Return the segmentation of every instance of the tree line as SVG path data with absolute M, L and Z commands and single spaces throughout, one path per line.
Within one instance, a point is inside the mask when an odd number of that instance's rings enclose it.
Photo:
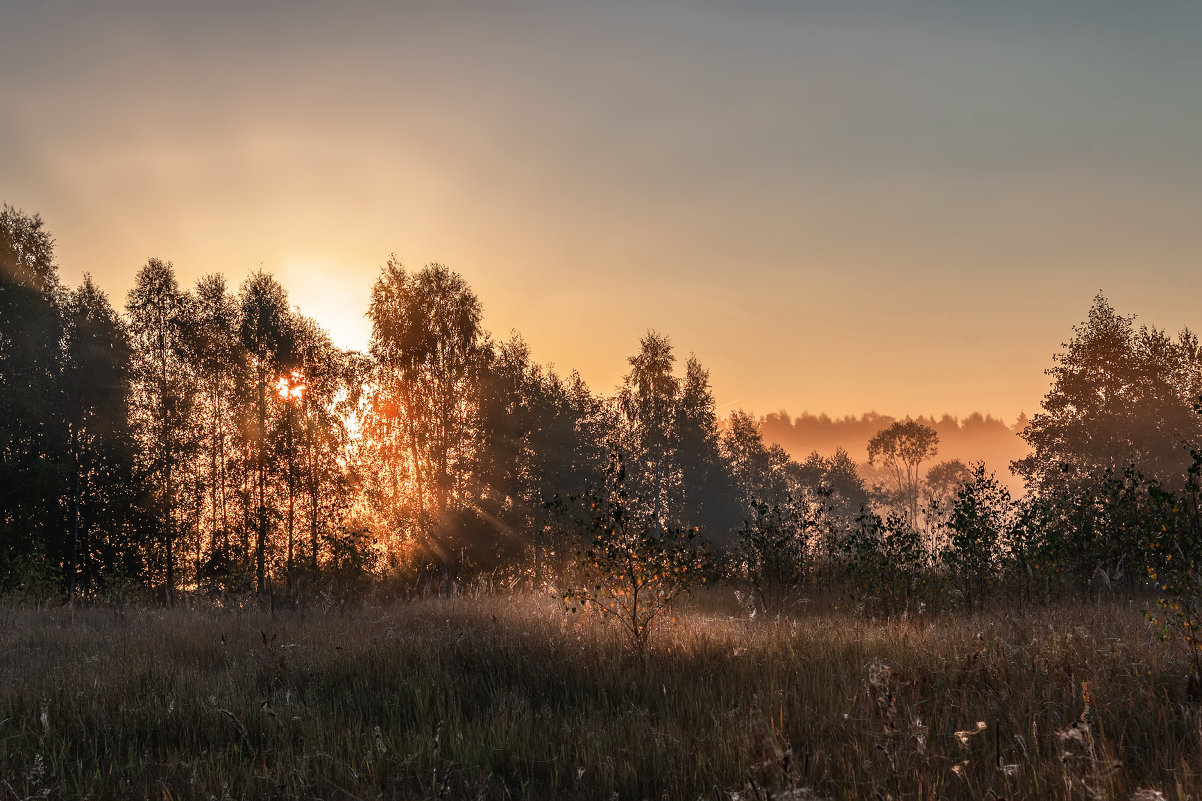
M 970 606 L 1003 589 L 1027 594 L 1063 585 L 1065 571 L 1086 585 L 1100 575 L 1134 584 L 1146 580 L 1153 507 L 1163 534 L 1166 498 L 1197 498 L 1189 445 L 1202 443 L 1202 419 L 1192 408 L 1202 390 L 1202 361 L 1197 338 L 1187 330 L 1174 338 L 1116 313 L 1101 296 L 1050 371 L 1054 387 L 1022 432 L 1033 453 L 1015 464 L 1029 491 L 1016 500 L 983 464 L 935 463 L 940 435 L 926 420 L 893 421 L 865 443 L 873 473 L 842 451 L 798 460 L 764 438 L 760 420 L 744 410 L 719 418 L 707 369 L 692 355 L 680 360 L 669 338 L 649 330 L 613 394 L 597 393 L 579 377 L 536 364 L 520 334 L 497 340 L 482 328 L 482 304 L 460 275 L 437 263 L 412 271 L 391 257 L 372 287 L 368 352 L 339 349 L 321 327 L 290 304 L 284 286 L 258 271 L 234 288 L 218 273 L 182 288 L 171 263 L 152 258 L 142 265 L 120 311 L 88 276 L 75 290 L 61 285 L 50 235 L 39 218 L 5 206 L 0 217 L 0 578 L 3 590 L 93 600 L 131 593 L 173 604 L 179 595 L 346 601 L 370 586 L 445 592 L 467 576 L 543 587 L 584 566 L 641 559 L 641 544 L 661 567 L 645 584 L 670 599 L 683 564 L 694 577 L 713 569 L 744 585 L 763 608 L 780 608 L 812 588 L 848 593 L 891 610 L 947 602 Z M 615 552 L 612 540 L 619 528 L 633 538 Z M 1195 531 L 1183 516 L 1173 531 Z
M 721 425 L 706 369 L 691 356 L 680 369 L 669 338 L 650 331 L 643 339 L 620 389 L 610 397 L 593 392 L 575 372 L 563 376 L 534 362 L 520 334 L 499 342 L 481 328 L 481 303 L 460 276 L 438 263 L 413 272 L 392 257 L 373 286 L 369 310 L 373 333 L 366 354 L 337 348 L 318 324 L 290 305 L 285 288 L 265 272 L 254 273 L 235 289 L 216 273 L 182 289 L 172 263 L 152 258 L 141 267 L 120 311 L 88 276 L 74 291 L 61 286 L 50 235 L 40 219 L 6 206 L 0 216 L 0 472 L 0 563 L 5 590 L 54 588 L 76 599 L 137 590 L 171 603 L 180 591 L 285 596 L 346 589 L 340 584 L 365 574 L 389 574 L 411 583 L 425 579 L 443 587 L 460 573 L 523 567 L 538 581 L 560 543 L 562 522 L 548 504 L 553 498 L 582 492 L 602 481 L 610 447 L 621 447 L 631 468 L 632 486 L 663 525 L 695 525 L 729 541 L 742 516 L 741 496 L 772 494 L 830 479 L 854 505 L 866 500 L 854 466 L 845 455 L 798 464 L 762 439 L 756 419 L 741 411 Z

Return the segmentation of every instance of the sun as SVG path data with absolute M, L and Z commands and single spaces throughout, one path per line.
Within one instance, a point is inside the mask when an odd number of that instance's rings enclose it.
M 293 370 L 289 374 L 282 376 L 277 380 L 276 385 L 277 392 L 282 400 L 300 399 L 307 388 L 306 380 L 304 374 L 298 370 Z

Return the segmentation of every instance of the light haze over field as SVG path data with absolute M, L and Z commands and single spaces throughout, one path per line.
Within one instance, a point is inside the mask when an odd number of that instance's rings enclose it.
M 669 335 L 681 357 L 693 350 L 710 371 L 722 408 L 891 414 L 992 413 L 1008 420 L 1035 409 L 1048 384 L 1043 371 L 1101 289 L 1119 311 L 1171 330 L 1202 327 L 1202 3 L 1048 2 L 576 3 L 495 2 L 419 3 L 25 3 L 1 0 L 0 16 L 0 199 L 44 216 L 68 284 L 89 270 L 118 306 L 148 256 L 171 259 L 183 282 L 220 270 L 236 284 L 256 266 L 275 274 L 306 313 L 316 316 L 343 346 L 364 347 L 369 288 L 391 250 L 414 269 L 436 259 L 462 274 L 484 303 L 486 326 L 501 338 L 518 328 L 540 360 L 579 370 L 600 392 L 612 391 L 649 326 Z

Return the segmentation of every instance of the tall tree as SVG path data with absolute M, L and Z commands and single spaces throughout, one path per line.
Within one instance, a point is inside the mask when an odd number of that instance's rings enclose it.
M 1135 329 L 1132 317 L 1119 315 L 1100 293 L 1095 299 L 1086 322 L 1075 327 L 1073 337 L 1048 371 L 1053 384 L 1043 402 L 1043 410 L 1032 417 L 1022 435 L 1032 449 L 1031 455 L 1014 463 L 1014 467 L 1031 488 L 1050 489 L 1053 484 L 1095 478 L 1108 469 L 1120 472 L 1130 465 L 1169 486 L 1183 485 L 1189 460 L 1187 444 L 1202 443 L 1202 419 L 1191 411 L 1202 390 L 1202 356 L 1196 335 L 1185 328 L 1175 340 L 1158 330 L 1145 327 Z
M 176 578 L 176 497 L 179 491 L 176 470 L 190 445 L 188 428 L 192 402 L 195 397 L 187 335 L 191 311 L 190 297 L 179 290 L 172 263 L 152 258 L 139 271 L 126 303 L 131 343 L 134 351 L 132 418 L 142 446 L 144 469 L 155 483 L 157 504 L 160 510 L 160 538 L 163 544 L 164 598 L 169 605 L 174 602 Z
M 881 464 L 890 471 L 894 481 L 894 488 L 902 502 L 912 525 L 917 525 L 922 477 L 920 470 L 921 463 L 937 455 L 939 438 L 934 429 L 923 423 L 908 419 L 893 424 L 873 436 L 868 443 L 869 464 Z
M 749 510 L 753 501 L 771 505 L 783 502 L 789 490 L 788 474 L 789 459 L 787 453 L 778 445 L 768 445 L 764 442 L 759 421 L 747 411 L 737 410 L 731 414 L 721 438 L 722 453 L 739 496 L 739 501 Z
M 241 285 L 238 300 L 238 329 L 240 345 L 247 355 L 249 362 L 249 385 L 253 414 L 247 421 L 247 440 L 253 457 L 256 532 L 255 551 L 255 572 L 256 592 L 261 598 L 267 590 L 266 570 L 269 520 L 268 485 L 273 466 L 269 458 L 271 443 L 270 433 L 274 401 L 272 397 L 282 374 L 292 369 L 294 362 L 294 337 L 292 316 L 285 290 L 271 275 L 257 271 Z
M 551 457 L 539 440 L 553 418 L 553 399 L 546 396 L 547 383 L 541 367 L 531 360 L 528 346 L 517 333 L 508 340 L 492 347 L 481 377 L 480 404 L 481 448 L 477 462 L 477 509 L 511 552 L 529 542 L 535 547 L 535 574 L 541 571 L 541 459 Z
M 28 216 L 6 204 L 0 211 L 0 565 L 8 576 L 21 560 L 32 559 L 46 567 L 47 550 L 61 552 L 63 487 L 66 460 L 67 438 L 61 392 L 65 294 L 58 277 L 51 238 L 39 216 Z
M 633 497 L 651 505 L 650 516 L 666 526 L 675 524 L 682 505 L 682 479 L 679 460 L 678 406 L 680 397 L 680 381 L 673 373 L 675 358 L 669 338 L 652 330 L 641 339 L 639 352 L 628 359 L 631 368 L 618 392 L 618 407 L 623 419 L 623 448 L 626 452 Z
M 66 493 L 71 532 L 69 556 L 66 560 L 68 596 L 74 601 L 82 584 L 86 587 L 100 579 L 101 568 L 116 566 L 115 552 L 125 550 L 126 543 L 116 542 L 118 533 L 129 525 L 136 489 L 134 485 L 132 435 L 129 422 L 130 375 L 132 356 L 123 324 L 103 293 L 86 274 L 82 285 L 69 296 L 66 307 L 65 363 L 63 389 L 70 457 L 70 480 Z
M 380 415 L 394 418 L 409 449 L 416 531 L 425 545 L 443 563 L 445 580 L 449 555 L 444 543 L 451 517 L 459 512 L 479 444 L 479 373 L 485 357 L 479 300 L 461 277 L 441 264 L 431 264 L 415 274 L 408 274 L 399 260 L 392 256 L 374 285 L 368 315 L 373 323 L 370 350 L 376 364 L 380 401 L 375 406 Z
M 288 575 L 293 573 L 293 549 L 302 550 L 298 535 L 294 540 L 294 496 L 303 506 L 303 517 L 308 528 L 309 567 L 313 576 L 318 572 L 322 540 L 328 538 L 336 518 L 347 510 L 354 477 L 344 466 L 350 462 L 347 451 L 349 433 L 343 407 L 349 397 L 348 385 L 352 382 L 353 360 L 334 346 L 329 337 L 312 319 L 298 316 L 295 322 L 295 346 L 296 366 L 282 386 L 287 388 L 285 422 L 290 441 L 286 443 L 289 503 L 288 520 Z
M 238 310 L 233 296 L 229 293 L 224 276 L 213 274 L 200 279 L 195 288 L 195 316 L 191 331 L 191 348 L 195 355 L 193 366 L 197 377 L 199 414 L 203 417 L 198 470 L 207 500 L 205 513 L 208 536 L 208 573 L 215 579 L 228 573 L 232 560 L 230 510 L 234 481 L 230 474 L 233 461 L 230 457 L 237 431 L 236 418 L 238 386 L 245 381 L 244 371 L 247 363 L 238 338 Z
M 498 537 L 490 555 L 517 557 L 514 548 L 532 546 L 535 584 L 541 583 L 547 538 L 551 532 L 553 519 L 547 505 L 555 498 L 584 492 L 595 476 L 589 471 L 600 468 L 600 453 L 589 456 L 582 442 L 584 428 L 596 422 L 585 418 L 598 412 L 600 406 L 575 375 L 567 384 L 552 370 L 533 362 L 527 344 L 516 333 L 507 341 L 495 346 L 482 376 L 480 417 L 482 448 L 478 461 L 478 511 Z M 593 445 L 599 447 L 606 437 L 593 437 Z
M 678 434 L 678 459 L 681 471 L 682 501 L 681 523 L 699 526 L 706 530 L 711 540 L 716 542 L 733 533 L 740 523 L 744 509 L 735 497 L 735 491 L 722 459 L 720 436 L 716 406 L 708 372 L 693 354 L 687 359 L 676 412 L 676 427 Z

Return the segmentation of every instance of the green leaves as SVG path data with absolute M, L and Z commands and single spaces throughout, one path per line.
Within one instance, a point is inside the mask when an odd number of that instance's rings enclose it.
M 579 552 L 575 568 L 575 588 L 565 592 L 565 604 L 570 611 L 581 609 L 618 621 L 632 649 L 641 654 L 645 649 L 653 624 L 677 595 L 686 591 L 696 581 L 702 581 L 710 563 L 707 543 L 700 542 L 697 528 L 672 528 L 653 518 L 639 500 L 628 495 L 625 485 L 626 477 L 621 452 L 614 447 L 611 452 L 605 483 L 569 500 L 589 513 L 575 522 L 579 532 L 590 545 Z
M 801 589 L 811 563 L 811 549 L 816 540 L 823 515 L 823 508 L 802 498 L 787 496 L 783 502 L 770 505 L 757 499 L 751 503 L 752 518 L 744 522 L 739 534 L 740 567 L 744 577 L 752 587 L 763 611 L 779 614 Z
M 1151 501 L 1150 518 L 1145 545 L 1146 576 L 1162 593 L 1156 602 L 1160 612 L 1148 612 L 1147 616 L 1165 639 L 1181 642 L 1189 651 L 1195 676 L 1202 675 L 1202 535 L 1202 451 L 1193 449 L 1186 487 L 1178 492 L 1167 491 L 1154 483 L 1149 490 Z

